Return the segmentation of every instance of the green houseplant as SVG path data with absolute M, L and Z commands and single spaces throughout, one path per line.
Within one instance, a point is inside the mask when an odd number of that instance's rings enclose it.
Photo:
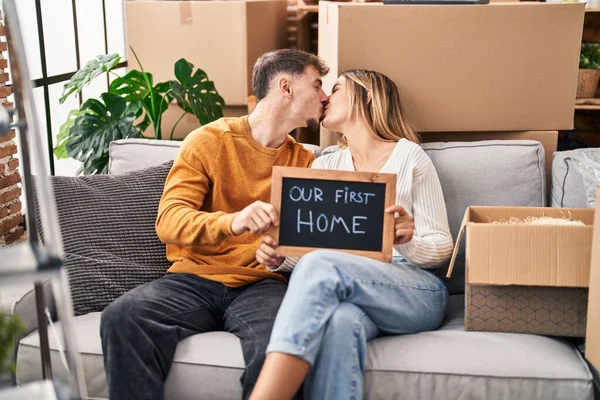
M 110 83 L 108 92 L 102 94 L 99 99 L 89 99 L 82 104 L 80 108 L 70 112 L 66 122 L 60 127 L 54 152 L 57 158 L 73 158 L 83 163 L 81 170 L 82 174 L 106 173 L 108 168 L 108 151 L 110 142 L 119 139 L 140 137 L 152 129 L 152 139 L 172 139 L 177 124 L 185 114 L 193 114 L 203 126 L 223 116 L 224 100 L 217 91 L 214 84 L 202 69 L 194 69 L 194 65 L 182 58 L 175 63 L 174 68 L 175 79 L 167 82 L 154 83 L 152 75 L 144 70 L 136 56 L 140 70 L 131 69 L 123 78 L 112 71 L 121 60 L 119 54 L 99 55 L 89 62 L 65 84 L 60 103 L 64 102 L 70 95 L 76 95 L 94 79 L 107 73 L 113 74 L 116 78 Z M 183 112 L 168 136 L 164 135 L 161 128 L 162 115 L 174 99 Z
M 595 44 L 582 44 L 581 48 L 579 64 L 579 71 L 577 93 L 577 98 L 594 98 L 600 77 L 600 47 Z
M 20 319 L 8 313 L 0 311 L 0 375 L 11 373 L 15 373 L 15 365 L 12 363 L 11 356 L 13 349 L 13 342 L 16 335 L 24 331 L 24 327 Z

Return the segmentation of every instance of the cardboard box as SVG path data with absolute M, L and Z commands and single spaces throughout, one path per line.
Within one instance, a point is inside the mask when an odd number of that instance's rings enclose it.
M 420 131 L 508 131 L 572 129 L 584 11 L 584 3 L 555 4 L 531 2 L 522 3 L 495 3 L 487 5 L 386 5 L 379 3 L 335 3 L 322 0 L 319 4 L 319 54 L 332 69 L 324 81 L 324 87 L 330 91 L 340 72 L 348 69 L 361 68 L 379 71 L 390 77 L 400 88 L 402 103 L 408 120 Z
M 529 207 L 470 207 L 466 210 L 448 273 L 450 277 L 462 236 L 466 234 L 466 259 L 465 330 L 525 333 L 548 335 L 584 337 L 587 313 L 587 288 L 589 284 L 590 265 L 594 210 L 584 209 Z M 512 217 L 523 220 L 529 217 L 542 217 L 567 218 L 583 221 L 586 226 L 519 224 L 495 224 L 494 222 L 508 221 Z
M 248 97 L 252 93 L 251 84 L 252 68 L 257 58 L 265 52 L 286 46 L 286 2 L 282 0 L 247 0 L 243 1 L 126 1 L 126 32 L 128 44 L 137 54 L 145 70 L 153 74 L 154 83 L 174 79 L 174 62 L 183 57 L 207 73 L 228 106 L 245 105 Z M 127 56 L 130 67 L 137 67 L 137 63 L 129 46 Z
M 594 223 L 593 243 L 592 245 L 589 290 L 589 297 L 587 321 L 587 327 L 585 353 L 586 358 L 596 370 L 596 374 L 595 378 L 600 381 L 600 377 L 597 375 L 600 370 L 600 211 L 600 190 L 597 197 L 597 204 Z

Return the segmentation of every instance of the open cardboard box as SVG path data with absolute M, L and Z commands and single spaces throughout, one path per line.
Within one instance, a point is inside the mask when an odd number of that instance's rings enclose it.
M 465 330 L 544 334 L 545 335 L 585 337 L 587 306 L 587 289 L 589 282 L 594 210 L 584 209 L 529 207 L 469 207 L 465 213 L 448 273 L 451 274 L 462 237 L 466 233 L 466 251 Z M 512 217 L 523 220 L 529 217 L 541 217 L 568 218 L 582 221 L 586 226 L 560 225 L 506 224 L 493 223 L 507 221 Z

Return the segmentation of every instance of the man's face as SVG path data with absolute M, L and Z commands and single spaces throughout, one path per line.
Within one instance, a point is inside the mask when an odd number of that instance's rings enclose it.
M 322 83 L 321 76 L 314 67 L 310 66 L 305 69 L 303 74 L 294 78 L 291 86 L 293 95 L 292 100 L 292 115 L 305 122 L 307 127 L 314 131 L 318 131 L 320 121 L 322 120 L 324 108 L 327 103 L 327 97 L 322 88 Z

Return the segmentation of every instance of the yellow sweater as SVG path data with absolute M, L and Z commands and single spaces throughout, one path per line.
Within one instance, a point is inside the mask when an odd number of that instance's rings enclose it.
M 184 141 L 166 181 L 163 195 L 159 205 L 156 228 L 160 240 L 167 244 L 167 258 L 173 263 L 168 272 L 194 274 L 235 288 L 267 278 L 285 280 L 281 275 L 270 272 L 255 259 L 255 252 L 260 242 L 260 236 L 247 232 L 235 237 L 230 229 L 236 213 L 256 200 L 270 202 L 272 165 L 309 167 L 314 159 L 313 154 L 305 149 L 290 136 L 278 149 L 265 147 L 253 139 L 247 116 L 239 118 L 223 118 L 202 127 L 189 134 Z

